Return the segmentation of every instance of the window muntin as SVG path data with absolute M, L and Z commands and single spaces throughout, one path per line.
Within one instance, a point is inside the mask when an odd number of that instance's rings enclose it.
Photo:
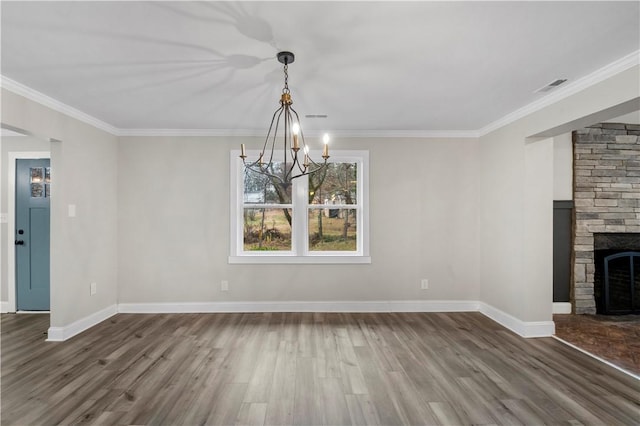
M 238 157 L 239 152 L 231 151 L 232 173 L 231 215 L 232 237 L 230 263 L 370 263 L 368 251 L 368 202 L 366 190 L 368 175 L 368 153 L 364 151 L 333 152 L 323 176 L 319 172 L 292 180 L 290 185 L 279 184 L 272 178 L 252 172 L 247 172 Z M 282 163 L 275 163 L 274 168 L 282 167 Z

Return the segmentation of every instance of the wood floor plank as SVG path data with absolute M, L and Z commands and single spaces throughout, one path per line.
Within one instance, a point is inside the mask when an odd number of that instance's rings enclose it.
M 345 425 L 351 423 L 351 416 L 348 408 L 344 390 L 342 384 L 342 379 L 333 377 L 329 377 L 319 379 L 319 387 L 322 393 L 323 413 L 323 424 L 328 425 Z
M 229 383 L 224 388 L 216 402 L 205 424 L 218 425 L 233 425 L 236 421 L 243 403 L 243 397 L 246 392 L 247 384 L 245 383 Z
M 293 411 L 293 423 L 300 425 L 304 424 L 309 425 L 318 425 L 323 424 L 323 416 L 324 408 L 320 386 L 320 379 L 317 374 L 316 361 L 312 358 L 303 357 L 296 360 L 295 393 Z
M 237 419 L 235 424 L 238 426 L 260 426 L 264 424 L 266 413 L 267 407 L 267 403 L 243 403 L 240 408 Z
M 351 424 L 376 425 L 381 425 L 380 419 L 374 404 L 369 395 L 364 395 L 360 394 L 356 395 L 351 395 L 345 395 L 351 418 Z
M 358 347 L 354 349 L 358 358 L 358 362 L 361 368 L 368 392 L 376 411 L 381 424 L 388 425 L 395 425 L 403 423 L 400 415 L 392 401 L 389 394 L 390 390 L 386 385 L 384 377 L 385 370 L 381 371 L 375 358 L 378 354 L 369 347 Z
M 387 383 L 391 388 L 390 396 L 396 408 L 402 417 L 405 424 L 436 424 L 436 419 L 434 414 L 429 406 L 417 392 L 409 379 L 404 372 L 387 372 L 385 374 Z
M 91 424 L 232 425 L 308 425 L 493 424 L 638 425 L 640 417 L 640 382 L 552 338 L 522 339 L 481 314 L 480 313 L 338 313 L 119 314 L 64 342 L 45 342 L 49 315 L 0 315 L 0 424 L 5 425 Z
M 278 351 L 276 365 L 274 371 L 274 377 L 267 409 L 265 424 L 270 425 L 288 425 L 293 424 L 293 406 L 295 399 L 296 360 L 297 344 L 293 342 L 289 342 L 282 340 Z

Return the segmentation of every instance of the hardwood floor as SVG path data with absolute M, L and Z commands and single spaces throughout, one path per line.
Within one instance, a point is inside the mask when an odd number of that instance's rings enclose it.
M 2 425 L 71 424 L 218 424 L 222 425 L 343 424 L 385 425 L 406 424 L 595 424 L 599 425 L 638 424 L 640 420 L 640 382 L 551 338 L 523 339 L 478 313 L 417 313 L 365 314 L 264 313 L 256 314 L 170 314 L 148 315 L 120 314 L 61 344 L 44 342 L 49 320 L 48 315 L 1 315 L 1 421 Z

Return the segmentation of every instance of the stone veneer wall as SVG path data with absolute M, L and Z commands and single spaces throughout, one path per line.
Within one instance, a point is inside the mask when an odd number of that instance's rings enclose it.
M 594 293 L 594 233 L 610 233 L 637 232 L 640 239 L 640 125 L 609 123 L 603 123 L 573 132 L 574 162 L 574 204 L 575 208 L 572 283 L 571 298 L 574 312 L 578 314 L 592 314 L 596 312 Z

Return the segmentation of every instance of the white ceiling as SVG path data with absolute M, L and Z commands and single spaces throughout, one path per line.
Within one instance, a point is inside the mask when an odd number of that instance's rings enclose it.
M 193 2 L 2 2 L 2 75 L 120 129 L 243 129 L 264 131 L 277 105 L 283 84 L 282 66 L 274 57 L 279 50 L 292 50 L 297 59 L 289 68 L 291 92 L 298 114 L 328 114 L 328 118 L 302 119 L 306 131 L 474 131 L 546 96 L 533 91 L 558 78 L 568 79 L 568 84 L 640 49 L 640 2 Z

